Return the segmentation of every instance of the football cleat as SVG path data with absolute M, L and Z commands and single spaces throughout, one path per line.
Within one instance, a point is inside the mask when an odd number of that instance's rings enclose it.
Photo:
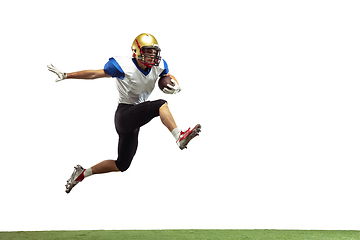
M 190 128 L 184 132 L 182 131 L 181 130 L 180 135 L 176 143 L 177 143 L 178 147 L 182 150 L 185 148 L 187 148 L 187 144 L 195 137 L 198 136 L 201 131 L 201 125 L 199 124 L 197 124 L 194 128 L 190 130 Z
M 75 186 L 84 179 L 84 173 L 85 169 L 82 166 L 78 165 L 74 167 L 74 170 L 71 176 L 67 181 L 66 188 L 66 193 L 69 193 L 72 189 Z

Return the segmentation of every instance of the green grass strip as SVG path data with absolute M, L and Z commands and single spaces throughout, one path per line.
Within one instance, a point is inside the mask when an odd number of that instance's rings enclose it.
M 208 240 L 212 240 L 216 239 L 223 240 L 228 240 L 232 239 L 241 240 L 320 240 L 360 240 L 360 231 L 344 231 L 310 230 L 95 230 L 93 231 L 47 231 L 13 232 L 0 232 L 0 240 L 29 240 L 33 239 L 40 240 L 64 240 L 69 239 L 74 240 L 87 239 L 85 240 L 94 239 L 99 240 L 103 239 L 110 240 L 138 240 L 142 239 L 151 240 L 193 240 L 197 240 L 201 239 Z

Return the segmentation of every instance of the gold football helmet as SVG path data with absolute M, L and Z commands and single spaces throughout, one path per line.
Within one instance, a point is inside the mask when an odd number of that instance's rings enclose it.
M 161 50 L 159 46 L 157 41 L 153 35 L 147 33 L 143 33 L 136 37 L 132 45 L 133 57 L 137 59 L 143 64 L 148 67 L 158 66 L 161 60 L 160 52 Z M 146 48 L 155 49 L 155 54 L 154 51 L 150 54 L 144 52 Z

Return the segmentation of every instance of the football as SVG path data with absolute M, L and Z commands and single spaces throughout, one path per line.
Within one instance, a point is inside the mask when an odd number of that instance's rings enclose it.
M 171 81 L 172 78 L 169 76 L 161 76 L 159 80 L 158 81 L 158 85 L 160 89 L 161 90 L 162 90 L 166 87 L 167 87 L 168 84 L 173 85 L 174 85 Z

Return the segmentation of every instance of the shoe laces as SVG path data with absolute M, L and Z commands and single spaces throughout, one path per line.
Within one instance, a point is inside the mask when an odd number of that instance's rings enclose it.
M 189 127 L 188 130 L 184 131 L 182 131 L 181 130 L 180 135 L 182 135 L 186 133 L 191 129 Z

